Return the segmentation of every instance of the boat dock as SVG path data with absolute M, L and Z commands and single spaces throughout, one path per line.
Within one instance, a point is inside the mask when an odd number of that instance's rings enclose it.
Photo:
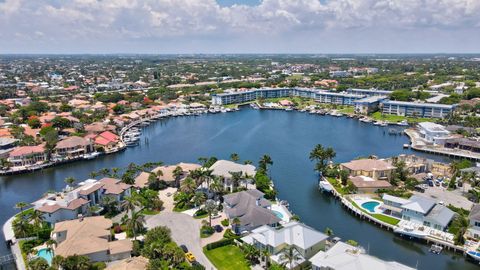
M 419 135 L 415 130 L 411 129 L 405 129 L 405 133 L 410 139 L 411 143 L 410 147 L 415 150 L 432 154 L 447 156 L 451 158 L 462 158 L 476 161 L 480 161 L 480 154 L 478 153 L 456 149 L 450 149 L 442 147 L 443 148 L 435 147 L 431 147 L 420 141 Z

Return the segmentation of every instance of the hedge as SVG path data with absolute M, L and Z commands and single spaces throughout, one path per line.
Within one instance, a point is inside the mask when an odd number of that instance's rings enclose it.
M 206 245 L 206 249 L 209 250 L 210 250 L 221 247 L 233 244 L 234 243 L 234 239 L 223 239 L 221 240 L 216 242 L 212 242 L 212 243 Z

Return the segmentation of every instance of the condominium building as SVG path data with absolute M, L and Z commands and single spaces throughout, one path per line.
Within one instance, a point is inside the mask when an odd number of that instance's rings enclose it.
M 399 101 L 385 100 L 381 102 L 382 110 L 383 114 L 391 114 L 403 116 L 417 117 L 432 118 L 444 118 L 448 115 L 453 112 L 456 107 L 456 104 L 452 105 L 439 104 L 429 103 L 425 103 L 409 102 Z

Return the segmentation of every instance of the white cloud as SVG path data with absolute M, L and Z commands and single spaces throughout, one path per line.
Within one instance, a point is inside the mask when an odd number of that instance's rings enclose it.
M 66 1 L 44 0 L 27 1 L 17 0 L 6 0 L 0 3 L 0 36 L 11 38 L 11 43 L 29 40 L 33 36 L 70 44 L 88 41 L 109 44 L 115 41 L 124 42 L 132 42 L 143 39 L 148 39 L 153 42 L 173 42 L 177 39 L 245 39 L 249 37 L 278 38 L 284 36 L 302 38 L 351 31 L 358 29 L 376 31 L 380 29 L 395 31 L 448 31 L 452 29 L 480 33 L 480 0 L 329 0 L 325 1 L 313 0 L 264 0 L 257 6 L 234 5 L 230 7 L 220 7 L 215 0 L 78 0 Z M 3 41 L 0 44 L 7 45 L 9 41 Z

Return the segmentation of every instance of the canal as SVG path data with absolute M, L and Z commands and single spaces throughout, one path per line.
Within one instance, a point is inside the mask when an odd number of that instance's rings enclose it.
M 388 136 L 387 128 L 361 122 L 349 118 L 313 115 L 297 112 L 273 111 L 262 111 L 245 108 L 238 112 L 166 119 L 159 121 L 144 129 L 141 145 L 116 154 L 101 157 L 95 160 L 72 163 L 29 174 L 5 177 L 0 177 L 0 223 L 2 224 L 17 211 L 12 207 L 19 201 L 32 202 L 48 190 L 58 190 L 64 187 L 64 179 L 70 175 L 80 180 L 87 178 L 90 172 L 101 168 L 124 167 L 133 162 L 140 164 L 152 161 L 162 161 L 167 164 L 181 162 L 197 162 L 198 157 L 215 156 L 220 159 L 228 159 L 231 153 L 238 153 L 242 161 L 251 160 L 256 163 L 261 155 L 269 154 L 274 162 L 271 172 L 280 199 L 289 201 L 292 212 L 299 215 L 303 222 L 321 231 L 328 227 L 344 240 L 352 239 L 358 241 L 371 254 L 386 260 L 394 260 L 419 269 L 477 269 L 476 265 L 465 261 L 462 256 L 449 253 L 437 255 L 428 252 L 427 246 L 402 239 L 369 223 L 357 219 L 342 208 L 339 202 L 317 190 L 317 177 L 313 170 L 313 163 L 308 160 L 309 151 L 317 144 L 333 147 L 337 153 L 336 162 L 344 162 L 359 157 L 373 155 L 384 157 L 394 156 L 402 153 L 411 154 L 412 150 L 402 149 L 402 145 L 409 142 L 407 136 Z M 5 246 L 1 245 L 0 254 L 8 253 Z

